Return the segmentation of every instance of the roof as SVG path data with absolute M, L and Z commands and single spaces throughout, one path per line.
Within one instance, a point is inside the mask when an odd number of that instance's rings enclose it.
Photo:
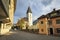
M 37 18 L 34 22 L 33 20 L 33 25 L 37 24 L 38 20 Z
M 38 19 L 47 18 L 47 16 L 45 15 L 43 15 L 38 18 Z
M 38 19 L 47 18 L 55 18 L 60 17 L 60 9 L 58 10 L 53 9 L 53 11 L 45 15 L 40 16 Z M 57 15 L 51 16 L 51 14 L 55 14 L 53 13 L 57 13 Z
M 29 12 L 32 13 L 32 12 L 30 7 L 29 5 L 27 12 L 28 14 Z
M 58 10 L 53 9 L 53 11 L 47 14 L 47 17 L 53 18 L 60 17 L 60 9 Z M 51 14 L 55 14 L 53 13 L 58 13 L 54 16 L 51 16 Z
M 3 10 L 5 13 L 8 18 L 8 13 L 5 8 L 3 3 L 2 0 L 0 0 L 0 5 Z
M 22 18 L 26 21 L 28 21 L 28 18 L 26 17 Z
M 46 15 L 49 15 L 55 13 L 56 13 L 60 12 L 60 8 L 59 10 L 52 9 L 54 10 Z

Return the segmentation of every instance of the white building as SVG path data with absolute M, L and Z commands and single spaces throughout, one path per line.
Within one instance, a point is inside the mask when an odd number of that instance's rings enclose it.
M 29 6 L 27 12 L 28 24 L 30 28 L 32 25 L 32 12 Z

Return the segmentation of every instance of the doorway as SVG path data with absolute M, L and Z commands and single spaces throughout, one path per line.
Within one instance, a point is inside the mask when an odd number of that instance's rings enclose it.
M 53 28 L 50 28 L 50 35 L 53 35 Z

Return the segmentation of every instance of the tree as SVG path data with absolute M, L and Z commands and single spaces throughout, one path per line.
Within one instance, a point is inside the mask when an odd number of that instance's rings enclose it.
M 18 23 L 18 24 L 21 30 L 24 26 L 25 22 L 25 20 L 23 18 L 19 20 Z
M 22 19 L 18 20 L 17 24 L 21 30 L 23 27 L 28 27 L 27 18 L 20 18 Z

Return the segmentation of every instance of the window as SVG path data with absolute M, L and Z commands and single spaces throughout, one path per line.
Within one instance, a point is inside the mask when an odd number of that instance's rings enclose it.
M 60 28 L 55 29 L 57 30 L 57 33 L 60 33 Z
M 45 32 L 43 31 L 45 30 L 41 29 L 42 32 Z
M 52 23 L 51 19 L 50 21 L 49 19 L 48 24 L 51 25 Z
M 41 24 L 43 24 L 43 21 L 41 21 Z
M 58 19 L 57 21 L 56 19 L 56 24 L 60 24 L 60 19 Z
M 52 14 L 50 15 L 52 16 L 56 16 L 58 14 L 54 13 Z
M 60 11 L 59 12 L 58 10 L 57 15 L 60 15 Z
M 60 13 L 56 14 L 59 16 L 60 16 Z

